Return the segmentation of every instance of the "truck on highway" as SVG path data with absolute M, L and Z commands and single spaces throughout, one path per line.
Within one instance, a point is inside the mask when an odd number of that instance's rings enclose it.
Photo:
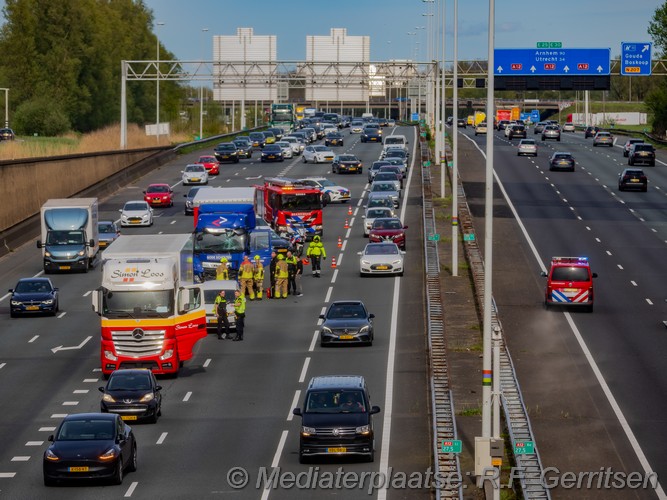
M 193 200 L 194 222 L 193 255 L 193 270 L 195 281 L 200 282 L 216 278 L 216 270 L 222 258 L 226 258 L 229 264 L 230 278 L 235 279 L 244 256 L 249 255 L 253 260 L 255 255 L 259 255 L 263 264 L 268 266 L 271 259 L 271 251 L 286 251 L 290 243 L 279 236 L 257 215 L 258 198 L 254 187 L 233 187 L 231 188 L 203 188 L 198 191 Z
M 192 357 L 194 345 L 206 335 L 205 309 L 200 288 L 193 284 L 192 263 L 192 234 L 163 234 L 159 235 L 121 235 L 103 254 L 101 287 L 91 293 L 93 310 L 101 317 L 101 369 L 105 376 L 119 368 L 147 368 L 158 374 L 176 374 L 183 363 Z
M 98 206 L 98 198 L 70 198 L 66 199 L 48 199 L 40 209 L 41 239 L 36 242 L 37 248 L 42 249 L 44 273 L 49 273 L 55 271 L 81 271 L 85 272 L 92 267 L 96 256 L 99 250 Z

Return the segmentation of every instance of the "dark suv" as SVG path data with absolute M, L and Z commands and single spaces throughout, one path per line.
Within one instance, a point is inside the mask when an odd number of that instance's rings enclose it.
M 655 166 L 655 161 L 656 157 L 653 145 L 646 143 L 637 143 L 631 145 L 628 155 L 628 164 L 631 165 L 644 164 L 650 166 Z
M 299 458 L 300 463 L 306 462 L 311 456 L 362 456 L 369 462 L 374 462 L 374 433 L 372 416 L 382 410 L 377 406 L 371 406 L 369 393 L 364 378 L 360 376 L 351 376 L 333 375 L 312 378 L 306 391 L 303 408 L 295 408 L 292 414 L 303 417 L 300 435 Z
M 511 125 L 510 130 L 508 134 L 508 138 L 510 141 L 514 138 L 525 138 L 527 137 L 526 130 L 524 125 Z

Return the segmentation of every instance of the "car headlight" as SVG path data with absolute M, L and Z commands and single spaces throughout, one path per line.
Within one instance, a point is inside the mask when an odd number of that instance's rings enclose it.
M 45 251 L 45 257 L 51 257 L 51 253 L 47 251 Z
M 370 329 L 370 326 L 368 325 L 364 326 L 359 330 L 360 335 L 362 333 L 368 333 Z
M 85 255 L 85 251 L 83 250 L 80 251 L 76 254 L 79 256 L 83 256 Z
M 112 447 L 97 458 L 102 461 L 108 461 L 113 460 L 118 456 L 118 452 L 116 448 Z
M 152 401 L 154 398 L 154 393 L 150 392 L 152 393 L 148 393 L 141 397 L 140 402 L 144 403 Z
M 47 449 L 45 453 L 45 459 L 55 462 L 60 460 L 60 457 L 59 457 L 49 449 Z
M 362 258 L 361 263 L 363 265 L 369 265 L 371 264 L 370 261 L 366 260 L 363 260 Z
M 111 351 L 107 350 L 105 350 L 104 353 L 104 358 L 109 360 L 112 361 L 116 361 L 117 359 L 117 358 Z
M 171 358 L 173 355 L 173 349 L 167 349 L 164 354 L 160 356 L 160 360 L 165 360 Z
M 332 334 L 332 330 L 330 328 L 322 326 L 321 333 L 326 334 Z
M 365 426 L 360 426 L 355 429 L 356 434 L 365 435 L 369 435 L 371 431 L 370 426 L 368 425 L 363 425 Z
M 109 403 L 115 403 L 116 401 L 110 394 L 106 393 L 105 393 L 102 398 L 103 401 Z
M 54 303 L 54 300 L 52 299 L 49 299 L 42 301 L 42 304 L 46 305 L 50 305 Z
M 12 306 L 18 306 L 22 305 L 22 302 L 18 301 L 16 301 L 12 300 L 11 303 Z
M 144 214 L 142 217 L 142 219 L 147 220 L 149 216 L 149 214 Z
M 402 260 L 394 260 L 396 261 L 392 261 L 392 265 L 398 265 L 402 264 Z
M 311 427 L 303 426 L 302 425 L 301 431 L 301 435 L 304 436 L 308 436 L 315 435 L 316 433 L 316 429 Z

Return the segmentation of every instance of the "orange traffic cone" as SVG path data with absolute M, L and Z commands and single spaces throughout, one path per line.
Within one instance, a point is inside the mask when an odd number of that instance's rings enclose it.
M 331 268 L 335 268 L 337 267 L 336 262 L 336 258 L 334 257 L 332 257 L 331 266 Z
M 345 223 L 344 228 L 347 229 L 350 227 L 349 224 L 349 223 L 348 219 L 345 219 Z
M 351 205 L 349 206 L 348 207 L 348 215 L 352 215 L 353 213 Z
M 340 236 L 338 239 L 337 245 L 339 249 L 340 248 L 342 247 L 342 240 Z

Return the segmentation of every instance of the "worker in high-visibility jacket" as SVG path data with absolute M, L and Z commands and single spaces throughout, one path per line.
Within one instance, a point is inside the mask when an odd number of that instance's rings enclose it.
M 220 261 L 220 265 L 217 266 L 216 271 L 216 280 L 229 280 L 229 276 L 228 259 L 223 257 Z
M 323 245 L 320 240 L 321 240 L 320 235 L 315 235 L 307 250 L 307 257 L 310 257 L 312 267 L 312 271 L 313 277 L 319 278 L 321 272 L 320 263 L 320 259 L 326 260 L 326 253 Z
M 235 317 L 236 331 L 236 335 L 233 341 L 242 341 L 244 333 L 244 323 L 245 319 L 246 301 L 245 296 L 241 294 L 240 290 L 236 290 L 235 293 L 234 307 Z
M 250 260 L 248 255 L 245 255 L 242 263 L 239 269 L 239 276 L 241 296 L 246 297 L 246 291 L 249 296 L 250 300 L 254 300 L 255 294 L 253 289 L 254 273 L 254 269 L 253 265 Z
M 254 255 L 253 276 L 253 280 L 254 288 L 256 293 L 256 297 L 258 300 L 262 300 L 263 291 L 264 275 L 264 268 L 259 255 Z
M 283 298 L 283 299 L 287 298 L 288 291 L 287 287 L 288 285 L 289 271 L 287 262 L 282 254 L 278 254 L 275 275 L 276 276 L 275 297 L 276 299 Z

